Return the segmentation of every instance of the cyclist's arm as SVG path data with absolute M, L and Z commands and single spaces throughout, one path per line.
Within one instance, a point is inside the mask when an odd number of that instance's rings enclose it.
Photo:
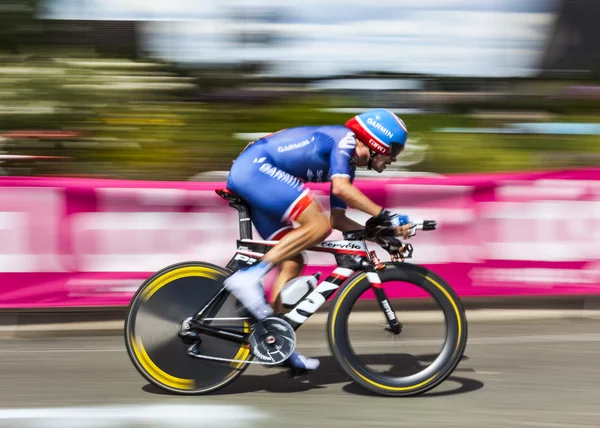
M 331 178 L 332 184 L 331 191 L 335 196 L 343 201 L 349 206 L 372 216 L 378 216 L 384 208 L 372 201 L 357 188 L 352 184 L 349 177 L 341 175 L 338 176 L 335 176 Z
M 351 164 L 351 160 L 355 150 L 356 143 L 355 134 L 344 129 L 342 138 L 337 140 L 340 136 L 332 140 L 333 145 L 331 152 L 331 166 L 330 170 L 331 178 L 331 193 L 335 203 L 331 206 L 338 208 L 345 208 L 345 205 L 359 210 L 372 216 L 378 216 L 383 208 L 373 202 L 352 184 L 354 173 Z
M 342 232 L 353 230 L 359 230 L 364 229 L 364 225 L 360 224 L 346 216 L 346 210 L 342 208 L 335 208 L 335 207 L 331 209 L 330 220 L 330 226 L 334 229 L 338 230 Z

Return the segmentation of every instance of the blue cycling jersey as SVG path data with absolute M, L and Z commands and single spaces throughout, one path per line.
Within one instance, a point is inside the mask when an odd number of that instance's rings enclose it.
M 294 218 L 292 214 L 299 203 L 302 195 L 306 196 L 307 189 L 304 189 L 303 182 L 327 182 L 336 176 L 345 176 L 354 181 L 355 167 L 353 160 L 356 142 L 354 133 L 344 126 L 313 126 L 285 129 L 262 138 L 250 144 L 234 162 L 228 180 L 228 187 L 248 202 L 251 208 L 253 221 L 263 236 L 269 236 L 284 224 Z M 332 208 L 346 208 L 346 203 L 331 194 L 330 199 Z
M 253 150 L 260 148 L 265 155 L 270 159 L 272 165 L 285 172 L 306 182 L 329 182 L 333 176 L 346 176 L 353 182 L 355 174 L 355 167 L 351 162 L 356 145 L 354 133 L 344 126 L 314 126 L 287 129 L 271 134 L 252 143 Z M 332 194 L 331 199 L 331 208 L 346 208 L 346 204 Z
M 350 178 L 354 177 L 354 169 L 351 165 L 351 161 L 355 148 L 355 138 L 354 133 L 343 126 L 324 126 L 320 127 L 302 127 L 283 130 L 265 137 L 252 144 L 255 145 L 263 145 L 264 150 L 270 157 L 277 167 L 307 182 L 318 182 L 329 181 L 334 175 L 344 175 Z

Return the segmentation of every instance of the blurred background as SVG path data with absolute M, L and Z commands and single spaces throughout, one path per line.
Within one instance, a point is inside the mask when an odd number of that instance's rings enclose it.
M 393 110 L 406 121 L 410 134 L 408 150 L 392 171 L 396 176 L 495 171 L 531 170 L 600 165 L 600 3 L 592 0 L 439 0 L 407 1 L 307 0 L 300 2 L 277 0 L 3 0 L 0 4 L 0 173 L 4 175 L 32 175 L 167 180 L 223 180 L 235 156 L 249 141 L 274 130 L 300 125 L 341 124 L 353 115 L 368 108 L 383 107 Z
M 0 0 L 0 251 L 0 384 L 0 427 L 197 427 L 199 422 L 211 427 L 304 427 L 308 425 L 341 428 L 373 426 L 448 427 L 599 427 L 600 333 L 600 0 L 143 0 Z M 232 161 L 251 140 L 280 129 L 306 125 L 341 124 L 366 109 L 383 107 L 398 113 L 409 129 L 409 144 L 398 162 L 381 175 L 359 170 L 359 186 L 392 211 L 441 221 L 436 233 L 418 233 L 414 263 L 427 265 L 451 283 L 465 304 L 470 325 L 467 352 L 453 376 L 421 400 L 391 401 L 369 395 L 339 369 L 324 338 L 325 313 L 317 314 L 299 333 L 299 350 L 322 361 L 320 373 L 292 382 L 285 372 L 253 367 L 229 388 L 207 397 L 174 397 L 161 392 L 138 374 L 127 356 L 123 342 L 123 320 L 131 297 L 152 272 L 188 259 L 224 264 L 234 255 L 238 214 L 215 195 L 214 187 L 225 180 Z M 389 341 L 381 311 L 365 298 L 359 330 L 371 365 L 384 371 L 429 364 L 434 357 L 421 351 L 437 331 L 416 304 L 414 319 L 402 319 L 408 340 Z M 307 260 L 325 276 L 336 266 L 320 252 Z M 450 174 L 523 171 L 522 175 L 477 173 L 449 179 Z M 327 186 L 318 184 L 317 196 L 327 205 Z M 72 180 L 55 177 L 124 179 L 137 181 Z M 161 344 L 148 359 L 169 354 Z M 390 299 L 407 297 L 387 290 Z M 417 176 L 415 180 L 383 180 Z

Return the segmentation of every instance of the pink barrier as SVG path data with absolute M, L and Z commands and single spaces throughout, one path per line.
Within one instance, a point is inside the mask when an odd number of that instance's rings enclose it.
M 232 257 L 238 232 L 237 213 L 213 192 L 224 183 L 155 182 L 46 178 L 1 178 L 0 186 L 0 308 L 17 308 L 126 305 L 137 288 L 151 273 L 169 264 L 191 260 L 202 260 L 222 265 Z M 431 268 L 452 284 L 460 296 L 496 296 L 600 294 L 600 168 L 535 173 L 467 174 L 443 178 L 359 180 L 358 187 L 380 204 L 413 217 L 438 220 L 438 231 L 420 232 L 411 241 L 415 249 L 413 261 Z M 332 255 L 314 252 L 308 254 L 309 272 L 321 271 L 325 277 L 334 268 Z M 324 207 L 329 208 L 327 184 L 310 184 Z M 413 293 L 399 287 L 388 290 L 389 297 L 411 297 Z M 350 216 L 363 223 L 368 216 L 350 210 Z M 387 256 L 378 246 L 371 244 L 383 260 Z M 329 239 L 341 239 L 340 232 L 334 232 Z

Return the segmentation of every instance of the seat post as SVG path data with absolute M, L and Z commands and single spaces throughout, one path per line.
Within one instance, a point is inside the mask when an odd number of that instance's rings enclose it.
M 240 197 L 236 195 L 230 190 L 226 188 L 216 189 L 215 192 L 222 198 L 229 201 L 229 205 L 237 210 L 239 214 L 239 227 L 240 239 L 252 239 L 253 233 L 249 207 Z
M 249 210 L 246 204 L 240 203 L 230 202 L 229 205 L 237 210 L 239 214 L 239 227 L 240 239 L 253 239 L 252 225 Z

